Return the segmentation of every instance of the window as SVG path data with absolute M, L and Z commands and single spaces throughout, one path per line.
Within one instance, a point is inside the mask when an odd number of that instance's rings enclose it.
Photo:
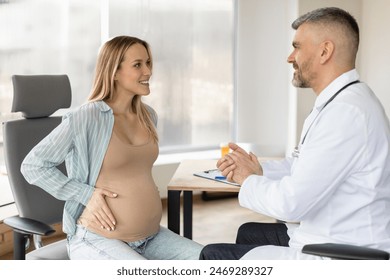
M 7 120 L 20 117 L 19 114 L 11 113 L 12 96 L 13 92 L 11 76 L 15 74 L 68 74 L 72 85 L 72 106 L 78 106 L 85 101 L 91 86 L 92 74 L 96 57 L 96 51 L 100 45 L 100 2 L 91 0 L 87 1 L 37 0 L 10 0 L 0 4 L 0 54 L 0 121 Z M 3 154 L 0 150 L 0 165 L 4 164 Z M 2 129 L 0 135 L 0 143 L 2 148 Z M 88 21 L 88 26 L 84 23 Z
M 150 104 L 157 112 L 159 116 L 158 128 L 161 151 L 182 150 L 213 147 L 232 138 L 234 91 L 233 87 L 234 19 L 234 0 L 209 1 L 205 0 L 134 0 L 88 1 L 68 0 L 10 0 L 0 2 L 0 72 L 0 116 L 2 121 L 19 116 L 10 112 L 12 97 L 11 75 L 16 74 L 68 74 L 71 82 L 73 96 L 72 107 L 77 107 L 86 101 L 91 87 L 97 53 L 101 43 L 111 37 L 122 35 L 137 36 L 149 42 L 151 46 L 154 60 L 154 70 L 151 82 L 151 95 L 144 98 L 145 103 Z

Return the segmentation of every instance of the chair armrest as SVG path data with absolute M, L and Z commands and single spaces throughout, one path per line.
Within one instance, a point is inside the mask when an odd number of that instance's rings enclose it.
M 361 260 L 387 260 L 390 258 L 390 254 L 388 252 L 377 249 L 351 245 L 343 244 L 327 243 L 322 244 L 309 244 L 304 246 L 302 250 L 303 253 L 309 254 L 336 259 Z
M 16 216 L 13 217 L 5 218 L 3 222 L 12 228 L 13 230 L 23 234 L 35 234 L 43 236 L 47 236 L 53 234 L 55 231 L 52 227 L 42 222 L 28 218 Z

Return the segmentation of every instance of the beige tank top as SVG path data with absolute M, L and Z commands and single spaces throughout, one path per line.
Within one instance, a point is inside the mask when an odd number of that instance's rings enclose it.
M 141 145 L 132 145 L 122 142 L 115 133 L 114 129 L 96 184 L 96 188 L 104 188 L 119 195 L 115 198 L 106 197 L 106 201 L 112 212 L 116 220 L 116 225 L 115 230 L 111 231 L 101 228 L 94 223 L 90 222 L 92 219 L 88 211 L 84 211 L 79 219 L 79 223 L 83 225 L 89 230 L 99 234 L 108 238 L 118 239 L 128 242 L 136 241 L 152 235 L 158 232 L 162 215 L 162 205 L 158 190 L 152 177 L 152 167 L 158 155 L 158 145 L 149 137 L 148 143 Z

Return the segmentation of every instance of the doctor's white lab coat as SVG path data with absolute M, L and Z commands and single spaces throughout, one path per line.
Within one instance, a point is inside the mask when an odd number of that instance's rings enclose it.
M 379 101 L 369 87 L 363 83 L 356 83 L 346 88 L 331 102 L 323 109 L 324 104 L 343 86 L 360 78 L 355 70 L 351 70 L 337 78 L 317 97 L 313 110 L 304 123 L 299 149 L 298 157 L 287 158 L 282 161 L 271 161 L 263 165 L 264 176 L 251 175 L 243 182 L 239 195 L 239 201 L 242 206 L 283 221 L 294 221 L 300 223 L 289 226 L 290 248 L 277 248 L 273 246 L 258 247 L 249 252 L 244 258 L 255 259 L 293 259 L 308 258 L 299 252 L 304 244 L 332 242 L 366 246 L 390 251 L 390 131 L 388 119 Z M 301 142 L 306 134 L 305 143 Z

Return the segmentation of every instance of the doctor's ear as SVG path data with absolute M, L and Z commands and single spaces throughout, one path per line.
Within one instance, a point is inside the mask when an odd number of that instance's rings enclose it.
M 334 43 L 331 41 L 324 41 L 321 45 L 321 54 L 320 63 L 323 64 L 327 62 L 331 57 L 334 51 Z

